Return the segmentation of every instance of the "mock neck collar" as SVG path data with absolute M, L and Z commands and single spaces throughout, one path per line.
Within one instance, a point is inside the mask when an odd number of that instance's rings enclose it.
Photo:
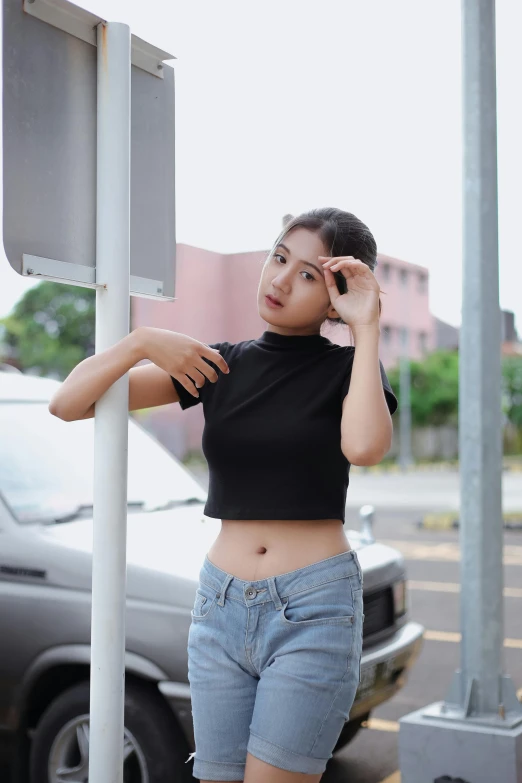
M 318 333 L 306 335 L 285 335 L 272 331 L 265 330 L 262 334 L 255 342 L 267 348 L 279 349 L 292 351 L 299 350 L 315 350 L 330 344 L 329 339 Z

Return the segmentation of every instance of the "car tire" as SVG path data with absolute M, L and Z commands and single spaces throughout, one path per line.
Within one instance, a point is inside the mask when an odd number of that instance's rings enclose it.
M 355 737 L 362 727 L 362 723 L 368 720 L 370 716 L 370 711 L 368 713 L 345 723 L 337 742 L 332 753 L 335 753 L 350 743 Z
M 188 783 L 192 780 L 190 764 L 185 764 L 190 751 L 187 742 L 168 707 L 150 685 L 133 681 L 125 685 L 125 722 L 126 740 L 134 747 L 126 763 L 130 775 L 124 778 L 132 783 L 140 781 L 140 777 L 148 783 Z M 30 783 L 47 783 L 54 778 L 48 774 L 52 751 L 56 756 L 65 748 L 70 748 L 72 753 L 68 766 L 73 767 L 79 764 L 80 757 L 68 742 L 72 738 L 81 718 L 89 713 L 90 691 L 89 681 L 84 681 L 70 688 L 61 694 L 49 705 L 38 722 L 32 739 L 29 759 Z M 142 770 L 146 770 L 146 778 L 142 774 Z M 83 773 L 81 779 L 87 781 Z

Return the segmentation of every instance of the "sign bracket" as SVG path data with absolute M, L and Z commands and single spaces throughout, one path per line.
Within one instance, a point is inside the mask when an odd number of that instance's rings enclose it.
M 23 7 L 25 13 L 61 30 L 90 44 L 97 47 L 97 33 L 96 29 L 100 23 L 107 24 L 106 20 L 65 0 L 24 0 Z M 177 58 L 174 56 L 150 44 L 132 33 L 131 38 L 131 64 L 159 78 L 163 78 L 163 61 Z

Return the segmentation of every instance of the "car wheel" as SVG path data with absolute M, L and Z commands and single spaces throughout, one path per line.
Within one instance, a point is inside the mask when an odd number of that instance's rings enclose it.
M 187 783 L 191 780 L 190 771 L 185 764 L 189 751 L 188 745 L 168 708 L 147 684 L 132 682 L 125 685 L 124 783 Z M 43 714 L 35 730 L 31 745 L 29 765 L 30 769 L 30 783 L 88 783 L 89 741 L 89 711 L 90 689 L 89 682 L 82 682 L 65 691 L 53 701 Z
M 346 722 L 343 728 L 334 749 L 333 754 L 349 744 L 354 739 L 356 735 L 362 727 L 362 723 L 370 718 L 370 711 L 368 713 L 353 720 Z

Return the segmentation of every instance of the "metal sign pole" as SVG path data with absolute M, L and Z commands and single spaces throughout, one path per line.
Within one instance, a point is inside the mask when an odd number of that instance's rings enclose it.
M 124 374 L 95 404 L 94 481 L 94 522 L 93 543 L 90 720 L 90 745 L 89 780 L 99 783 L 121 783 L 123 775 L 124 731 L 124 684 L 127 499 L 128 401 L 128 374 Z M 101 22 L 97 29 L 97 185 L 96 282 L 103 284 L 96 292 L 96 353 L 105 350 L 128 334 L 130 317 L 130 135 L 131 40 L 129 27 L 125 24 Z
M 455 672 L 446 700 L 433 704 L 400 719 L 399 754 L 402 783 L 426 781 L 445 775 L 478 783 L 500 782 L 517 783 L 522 755 L 522 712 L 511 677 L 503 673 L 503 561 L 501 389 L 501 318 L 499 302 L 498 271 L 497 128 L 496 95 L 495 0 L 462 0 L 463 82 L 463 247 L 464 251 L 462 325 L 459 349 L 459 441 L 461 484 L 461 668 Z
M 405 316 L 404 321 L 405 325 L 401 331 L 400 378 L 400 441 L 399 462 L 402 471 L 406 471 L 413 463 L 412 446 L 411 407 L 411 323 L 410 314 L 411 306 L 412 276 L 409 271 L 406 281 L 401 282 L 402 306 L 402 312 Z

